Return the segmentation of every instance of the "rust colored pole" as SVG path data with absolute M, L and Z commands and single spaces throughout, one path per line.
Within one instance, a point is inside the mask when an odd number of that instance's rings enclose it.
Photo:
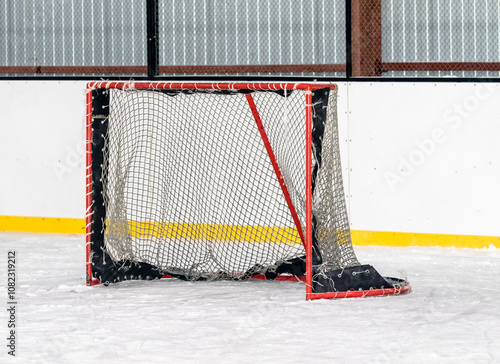
M 381 15 L 381 0 L 351 0 L 352 59 L 352 75 L 355 77 L 380 76 L 382 75 L 381 65 L 382 59 Z

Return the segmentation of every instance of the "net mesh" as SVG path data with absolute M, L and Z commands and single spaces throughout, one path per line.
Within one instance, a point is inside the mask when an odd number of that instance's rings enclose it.
M 159 268 L 162 272 L 182 275 L 190 279 L 242 278 L 250 274 L 272 271 L 282 263 L 305 255 L 305 250 L 260 134 L 245 94 L 236 92 L 170 92 L 149 90 L 113 89 L 110 93 L 110 105 L 107 131 L 105 139 L 102 181 L 105 210 L 104 250 L 115 261 L 145 262 Z M 322 258 L 315 269 L 336 269 L 359 264 L 352 249 L 342 182 L 336 120 L 336 94 L 331 90 L 328 101 L 328 108 L 321 151 L 313 150 L 313 165 L 321 164 L 316 177 L 313 198 L 314 240 Z M 252 96 L 299 219 L 302 231 L 306 230 L 305 217 L 306 166 L 305 131 L 306 110 L 305 91 L 295 90 L 282 93 L 253 91 Z

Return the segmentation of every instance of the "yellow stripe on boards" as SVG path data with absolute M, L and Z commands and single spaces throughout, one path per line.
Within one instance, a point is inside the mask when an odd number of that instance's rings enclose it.
M 75 234 L 80 234 L 85 233 L 85 219 L 63 218 L 32 217 L 12 216 L 0 216 L 0 231 L 30 232 L 41 233 L 52 233 Z
M 459 235 L 447 234 L 413 233 L 389 232 L 358 231 L 351 231 L 352 241 L 354 245 L 366 246 L 370 245 L 402 247 L 409 246 L 436 246 L 445 247 L 468 248 L 488 248 L 492 246 L 500 249 L 500 237 L 488 236 Z
M 151 236 L 167 238 L 178 237 L 197 239 L 209 239 L 217 237 L 221 240 L 232 241 L 250 241 L 257 242 L 270 241 L 277 242 L 280 236 L 285 240 L 291 240 L 300 245 L 300 239 L 295 229 L 284 227 L 272 227 L 229 225 L 203 224 L 172 223 L 138 222 L 129 222 L 132 234 L 139 237 Z M 353 230 L 351 234 L 354 245 L 363 246 L 373 245 L 402 247 L 409 246 L 433 246 L 467 248 L 488 248 L 492 246 L 500 249 L 500 237 L 487 236 L 417 233 L 365 231 Z M 0 216 L 0 231 L 76 234 L 85 233 L 85 219 L 59 218 Z M 117 224 L 113 228 L 124 228 L 124 224 Z

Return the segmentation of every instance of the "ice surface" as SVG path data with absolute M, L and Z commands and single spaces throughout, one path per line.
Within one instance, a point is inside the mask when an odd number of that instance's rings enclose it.
M 350 363 L 371 362 L 375 363 L 500 362 L 500 249 L 486 249 L 355 247 L 360 262 L 372 264 L 382 274 L 388 276 L 407 275 L 414 289 L 411 293 L 399 296 L 333 300 L 306 301 L 304 283 L 262 281 L 234 282 L 186 282 L 175 280 L 125 282 L 108 286 L 85 287 L 85 244 L 83 236 L 40 234 L 0 233 L 0 281 L 4 289 L 0 319 L 2 346 L 0 363 L 251 363 Z M 7 355 L 7 251 L 16 250 L 17 283 L 16 340 L 16 360 Z

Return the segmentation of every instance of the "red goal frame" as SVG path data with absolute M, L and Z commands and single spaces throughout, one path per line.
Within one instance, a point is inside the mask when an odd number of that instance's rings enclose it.
M 341 292 L 313 293 L 312 242 L 312 112 L 312 94 L 314 90 L 325 88 L 335 89 L 335 84 L 282 83 L 222 83 L 156 82 L 91 82 L 87 84 L 86 104 L 86 263 L 87 285 L 91 286 L 102 283 L 97 279 L 93 278 L 91 258 L 91 242 L 92 188 L 92 140 L 93 136 L 92 123 L 92 91 L 96 89 L 137 89 L 166 90 L 170 89 L 181 90 L 199 89 L 204 90 L 304 90 L 306 97 L 306 118 L 305 122 L 306 134 L 306 220 L 306 232 L 302 231 L 298 216 L 292 203 L 282 176 L 256 108 L 251 94 L 245 95 L 257 125 L 271 162 L 306 252 L 306 277 L 280 276 L 276 280 L 306 281 L 306 299 L 358 297 L 367 296 L 397 294 L 411 291 L 409 284 L 402 287 L 394 288 L 362 290 Z M 265 279 L 264 275 L 256 275 L 252 278 Z

